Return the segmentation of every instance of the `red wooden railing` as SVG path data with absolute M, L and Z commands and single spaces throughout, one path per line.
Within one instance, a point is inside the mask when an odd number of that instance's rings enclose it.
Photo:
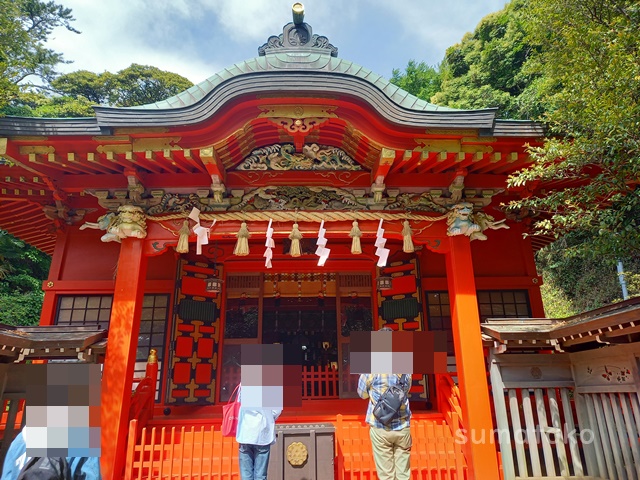
M 316 367 L 313 366 L 309 367 L 302 367 L 302 399 L 309 399 L 319 398 L 326 399 L 335 399 L 339 398 L 338 386 L 339 382 L 338 370 L 329 366 L 320 366 Z
M 136 420 L 137 430 L 133 439 L 138 439 L 142 429 L 149 421 L 153 416 L 153 412 L 155 401 L 158 367 L 157 358 L 155 349 L 151 349 L 147 362 L 145 376 L 141 378 L 134 378 L 134 382 L 138 385 L 132 393 L 129 414 L 129 421 Z M 132 437 L 128 438 L 132 441 Z
M 19 393 L 7 394 L 5 393 L 0 403 L 2 410 L 0 421 L 0 464 L 4 462 L 4 458 L 12 441 L 22 428 L 24 419 L 25 401 L 25 397 L 26 393 Z
M 458 431 L 463 430 L 462 421 L 462 412 L 460 404 L 460 394 L 458 386 L 454 382 L 450 373 L 436 374 L 435 378 L 437 397 L 437 406 L 439 411 L 444 417 L 454 436 Z
M 220 419 L 213 419 L 207 424 L 184 426 L 149 426 L 142 428 L 139 442 L 130 442 L 127 450 L 125 480 L 176 479 L 219 480 L 239 480 L 237 445 L 234 437 L 222 437 L 220 430 Z M 467 466 L 461 449 L 441 415 L 435 414 L 415 414 L 411 423 L 413 442 L 411 457 L 412 478 L 436 480 L 463 480 L 467 478 Z M 376 480 L 376 476 L 368 427 L 363 421 L 363 415 L 332 415 L 319 417 L 309 423 L 332 423 L 335 427 L 335 466 L 336 480 Z M 130 422 L 130 435 L 135 435 L 138 430 L 137 420 Z
M 335 399 L 339 398 L 339 375 L 337 369 L 330 366 L 303 366 L 301 371 L 302 395 L 302 399 Z M 241 379 L 241 369 L 238 367 L 231 368 L 225 367 L 223 374 L 225 389 L 230 394 Z

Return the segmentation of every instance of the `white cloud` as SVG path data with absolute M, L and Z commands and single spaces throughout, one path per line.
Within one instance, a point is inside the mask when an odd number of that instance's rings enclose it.
M 60 70 L 66 72 L 85 69 L 99 73 L 106 70 L 114 72 L 127 67 L 132 63 L 151 65 L 180 74 L 195 82 L 203 80 L 222 67 L 213 66 L 195 58 L 185 45 L 178 41 L 174 42 L 170 48 L 159 48 L 148 40 L 149 24 L 143 20 L 149 18 L 150 12 L 142 2 L 133 2 L 125 0 L 109 0 L 109 2 L 89 2 L 81 0 L 65 0 L 64 5 L 72 9 L 75 19 L 74 26 L 82 32 L 80 35 L 60 29 L 56 30 L 48 43 L 51 48 L 64 53 L 66 59 L 74 62 L 68 65 L 61 66 Z M 165 28 L 162 21 L 154 26 L 161 32 Z M 175 35 L 176 31 L 167 31 L 166 35 Z M 165 14 L 171 13 L 166 9 Z
M 473 31 L 482 18 L 489 13 L 497 11 L 503 8 L 507 2 L 503 0 L 431 2 L 420 0 L 395 0 L 391 2 L 387 0 L 373 0 L 378 9 L 385 10 L 401 26 L 399 30 L 406 41 L 417 42 L 425 48 L 436 49 L 444 54 L 446 48 L 461 41 L 463 35 L 467 32 Z
M 132 63 L 147 64 L 183 75 L 196 83 L 232 64 L 255 56 L 258 48 L 269 36 L 281 33 L 283 25 L 291 21 L 292 0 L 63 0 L 59 1 L 71 9 L 77 20 L 73 25 L 83 33 L 78 35 L 57 28 L 48 45 L 75 62 L 60 68 L 66 72 L 85 69 L 97 72 L 122 70 Z M 447 47 L 460 41 L 465 32 L 473 30 L 483 16 L 504 6 L 505 0 L 463 0 L 436 3 L 422 0 L 305 0 L 305 19 L 317 34 L 326 35 L 339 50 L 341 57 L 353 61 L 382 74 L 389 74 L 392 68 L 403 68 L 411 58 L 433 64 L 441 60 Z

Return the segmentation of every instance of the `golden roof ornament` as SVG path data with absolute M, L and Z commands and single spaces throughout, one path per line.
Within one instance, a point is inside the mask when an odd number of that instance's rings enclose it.
M 296 25 L 300 25 L 303 23 L 304 19 L 304 6 L 301 2 L 297 2 L 292 5 L 293 23 Z

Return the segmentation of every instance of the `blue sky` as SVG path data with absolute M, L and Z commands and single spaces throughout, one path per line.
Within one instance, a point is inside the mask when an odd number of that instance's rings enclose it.
M 73 25 L 83 33 L 79 35 L 57 29 L 48 45 L 64 54 L 66 59 L 74 62 L 59 69 L 66 72 L 84 69 L 96 72 L 108 71 L 115 72 L 134 63 L 151 65 L 183 75 L 196 83 L 232 64 L 257 56 L 257 49 L 269 36 L 281 33 L 283 25 L 291 21 L 292 0 L 56 0 L 72 10 L 76 20 Z M 305 6 L 305 21 L 313 27 L 313 33 L 327 36 L 332 44 L 338 48 L 339 57 L 355 62 L 389 79 L 393 68 L 404 68 L 411 58 L 434 65 L 441 61 L 448 46 L 458 43 L 466 32 L 473 31 L 483 16 L 503 8 L 506 0 L 450 0 L 446 1 L 416 0 L 308 0 L 303 2 Z

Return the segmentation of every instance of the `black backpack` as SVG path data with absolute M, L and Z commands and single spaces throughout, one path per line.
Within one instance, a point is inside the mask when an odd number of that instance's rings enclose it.
M 407 396 L 404 390 L 405 385 L 404 381 L 404 375 L 400 375 L 400 384 L 389 386 L 387 389 L 380 397 L 373 409 L 373 414 L 383 425 L 388 425 L 392 419 L 396 416 L 401 407 L 404 403 Z
M 25 464 L 18 476 L 18 480 L 71 480 L 70 467 L 65 457 L 31 457 Z

